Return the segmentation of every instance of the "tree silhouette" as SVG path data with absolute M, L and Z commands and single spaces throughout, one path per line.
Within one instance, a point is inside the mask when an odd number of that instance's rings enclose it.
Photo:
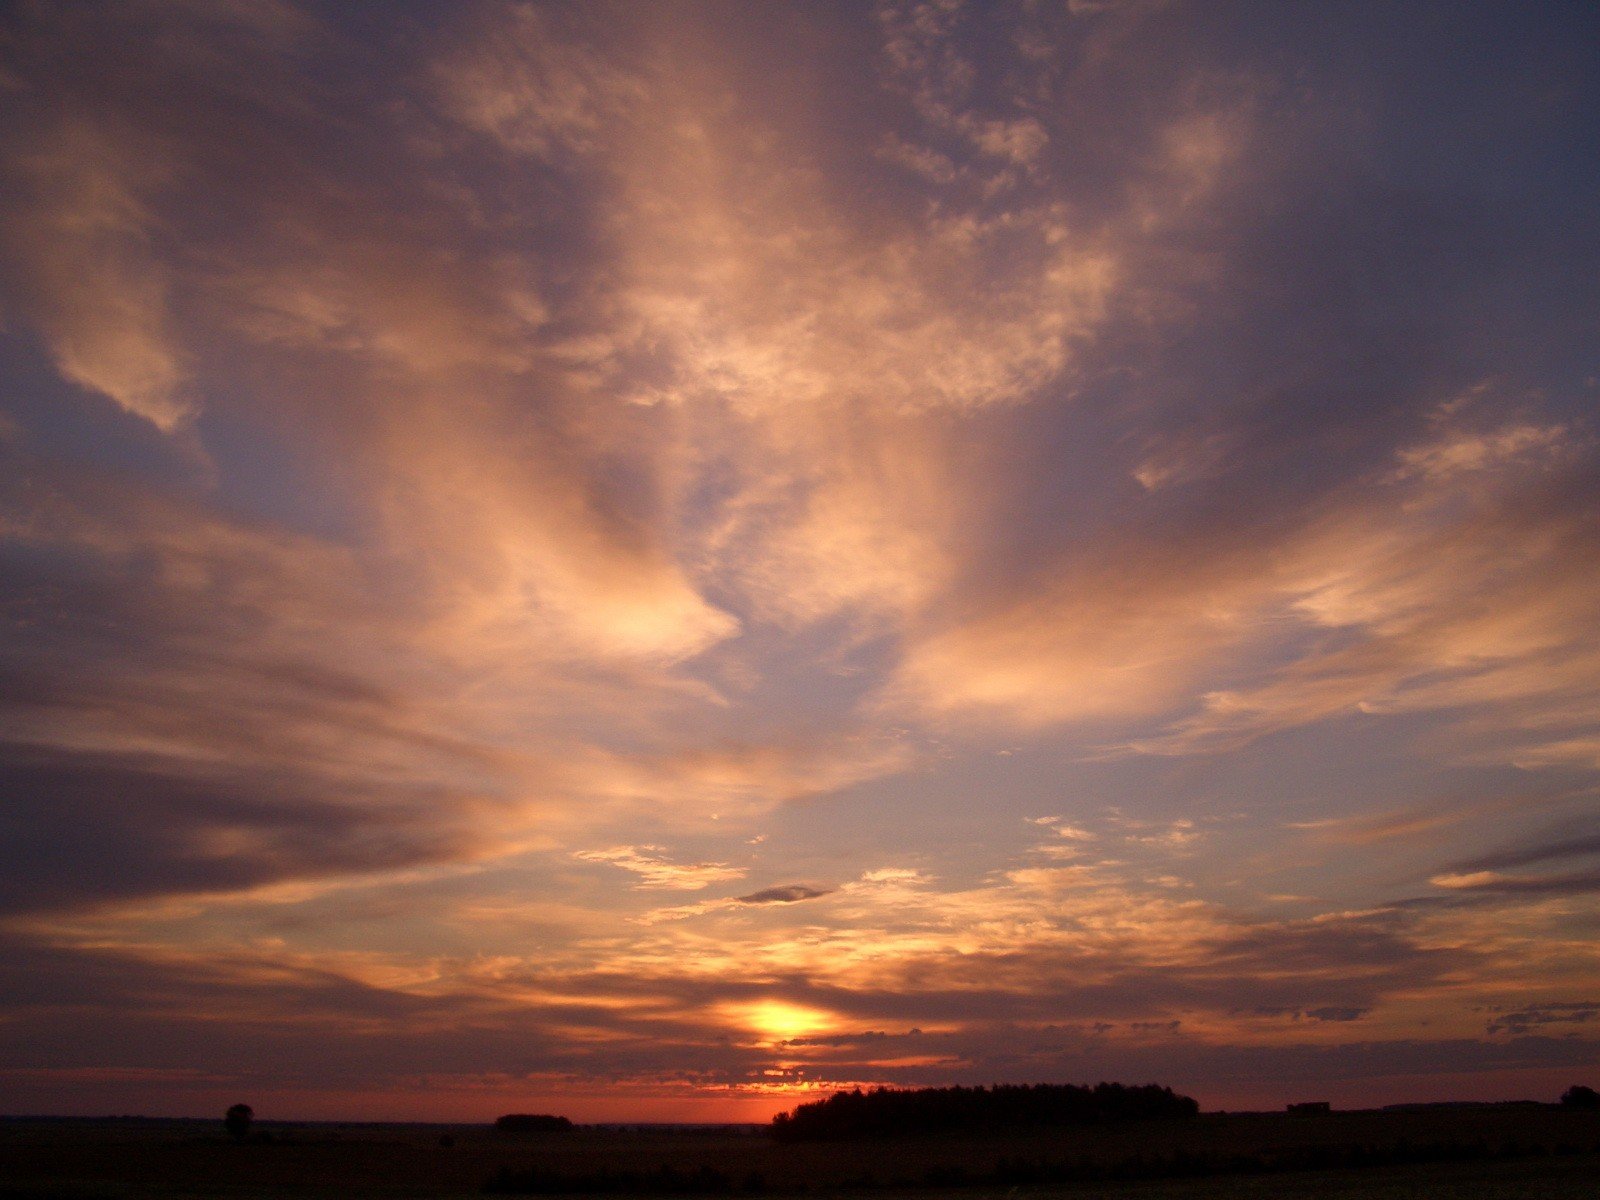
M 235 1139 L 242 1140 L 248 1135 L 254 1116 L 253 1109 L 249 1105 L 241 1103 L 230 1107 L 225 1114 L 224 1123 L 226 1129 Z
M 1560 1102 L 1564 1107 L 1582 1109 L 1600 1108 L 1600 1093 L 1594 1089 L 1583 1085 L 1573 1085 L 1560 1097 Z
M 570 1131 L 573 1127 L 572 1122 L 564 1116 L 545 1114 L 509 1114 L 499 1117 L 495 1122 L 495 1129 L 504 1133 L 559 1132 Z
M 801 1105 L 792 1112 L 775 1115 L 771 1128 L 774 1138 L 783 1142 L 920 1134 L 948 1130 L 1002 1130 L 1029 1127 L 1060 1126 L 1193 1117 L 1198 1113 L 1198 1102 L 1159 1085 L 1131 1086 L 1103 1081 L 1093 1087 L 1049 1084 L 935 1088 L 911 1090 L 882 1087 L 836 1093 L 826 1099 Z

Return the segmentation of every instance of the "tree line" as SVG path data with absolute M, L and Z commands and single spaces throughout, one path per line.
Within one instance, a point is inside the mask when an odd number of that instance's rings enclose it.
M 804 1141 L 977 1129 L 985 1130 L 1165 1118 L 1187 1118 L 1199 1114 L 1196 1100 L 1174 1093 L 1170 1087 L 1101 1082 L 1093 1086 L 1042 1084 L 914 1089 L 877 1088 L 837 1093 L 823 1100 L 802 1104 L 792 1112 L 774 1116 L 771 1131 L 778 1141 Z

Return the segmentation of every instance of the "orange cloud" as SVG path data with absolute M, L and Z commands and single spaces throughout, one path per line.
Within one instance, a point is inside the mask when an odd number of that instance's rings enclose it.
M 170 181 L 171 169 L 159 148 L 135 131 L 81 116 L 63 117 L 12 158 L 10 174 L 17 197 L 6 216 L 3 248 L 12 270 L 25 281 L 23 312 L 44 333 L 60 373 L 72 382 L 103 395 L 167 433 L 176 432 L 193 414 L 196 405 L 185 387 L 191 373 L 170 310 L 171 271 L 154 247 L 158 223 L 147 198 Z

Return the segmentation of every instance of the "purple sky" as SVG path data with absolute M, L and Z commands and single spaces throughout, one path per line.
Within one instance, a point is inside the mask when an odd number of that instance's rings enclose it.
M 481 1118 L 536 1105 L 578 1118 L 755 1119 L 840 1083 L 1162 1081 L 1215 1108 L 1555 1095 L 1600 1075 L 1600 57 L 1600 12 L 1588 4 L 1233 2 L 368 4 L 135 0 L 12 6 L 0 38 L 0 1112 L 209 1114 L 243 1098 L 265 1116 Z

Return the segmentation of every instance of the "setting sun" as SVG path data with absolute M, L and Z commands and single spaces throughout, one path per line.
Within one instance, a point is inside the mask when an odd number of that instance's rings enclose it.
M 758 1034 L 766 1042 L 781 1042 L 826 1032 L 837 1026 L 837 1020 L 830 1014 L 816 1009 L 778 1000 L 765 999 L 754 1002 L 730 1005 L 727 1011 L 740 1025 Z

